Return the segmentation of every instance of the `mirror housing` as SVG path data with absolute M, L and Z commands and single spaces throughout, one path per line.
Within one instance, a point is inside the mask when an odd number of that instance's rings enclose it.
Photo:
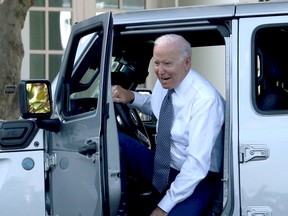
M 50 119 L 52 112 L 51 86 L 50 82 L 47 80 L 21 80 L 19 84 L 20 111 L 20 114 L 22 118 L 26 119 L 30 118 L 37 119 Z

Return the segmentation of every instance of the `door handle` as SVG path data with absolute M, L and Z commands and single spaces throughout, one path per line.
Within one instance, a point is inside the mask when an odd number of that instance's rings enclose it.
M 98 152 L 99 148 L 98 147 L 99 142 L 97 141 L 100 139 L 96 138 L 93 138 L 95 139 L 89 139 L 84 146 L 79 147 L 78 152 L 81 154 L 86 156 L 90 156 Z

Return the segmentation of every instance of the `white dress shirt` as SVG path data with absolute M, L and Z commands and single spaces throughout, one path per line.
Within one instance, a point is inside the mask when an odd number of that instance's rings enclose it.
M 165 211 L 168 212 L 178 203 L 184 200 L 191 195 L 198 184 L 207 174 L 209 170 L 218 173 L 221 165 L 223 150 L 223 133 L 222 126 L 224 122 L 224 100 L 214 87 L 198 73 L 191 69 L 182 82 L 174 89 L 175 91 L 172 95 L 172 100 L 174 111 L 174 118 L 171 133 L 172 140 L 171 153 L 171 166 L 180 172 L 161 201 L 158 206 Z M 152 95 L 142 95 L 134 92 L 135 98 L 132 106 L 147 114 L 154 114 L 158 120 L 161 104 L 163 99 L 167 93 L 167 89 L 162 88 L 160 83 L 157 79 Z

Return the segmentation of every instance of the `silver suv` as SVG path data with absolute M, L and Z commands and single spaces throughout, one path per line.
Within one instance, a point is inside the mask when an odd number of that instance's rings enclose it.
M 152 10 L 116 14 L 106 13 L 74 25 L 58 76 L 52 92 L 49 82 L 44 80 L 28 80 L 20 82 L 21 121 L 0 121 L 0 200 L 1 216 L 21 215 L 42 216 L 99 216 L 134 215 L 134 207 L 144 213 L 143 204 L 151 201 L 149 190 L 131 179 L 129 183 L 133 189 L 130 195 L 121 192 L 120 163 L 117 131 L 122 131 L 133 136 L 149 148 L 154 148 L 155 124 L 154 118 L 140 118 L 138 111 L 126 106 L 112 103 L 111 85 L 119 84 L 132 90 L 153 86 L 154 78 L 149 66 L 152 55 L 152 45 L 156 37 L 166 33 L 177 33 L 186 38 L 192 45 L 192 66 L 205 76 L 221 93 L 226 100 L 223 176 L 219 181 L 219 193 L 210 214 L 219 215 L 247 216 L 256 215 L 287 215 L 288 209 L 288 172 L 286 172 L 288 144 L 288 53 L 288 2 L 269 2 L 271 3 L 237 4 Z

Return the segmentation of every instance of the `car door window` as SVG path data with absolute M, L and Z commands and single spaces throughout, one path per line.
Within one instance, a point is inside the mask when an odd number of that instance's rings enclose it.
M 288 79 L 287 66 L 288 68 L 287 59 L 287 46 L 288 48 L 287 37 L 288 27 L 281 26 L 281 27 L 273 25 L 275 26 L 264 26 L 258 29 L 255 33 L 255 68 L 254 77 L 255 83 L 254 88 L 254 106 L 259 113 L 266 114 L 275 114 L 280 113 L 287 112 L 288 108 Z
M 99 96 L 100 78 L 99 74 L 100 72 L 101 55 L 102 45 L 102 29 L 100 28 L 99 30 L 83 36 L 79 37 L 79 41 L 77 47 L 73 63 L 73 67 L 71 67 L 71 72 L 69 77 L 67 77 L 67 84 L 65 85 L 66 99 L 67 102 L 65 108 L 65 112 L 67 116 L 72 116 L 96 110 Z

